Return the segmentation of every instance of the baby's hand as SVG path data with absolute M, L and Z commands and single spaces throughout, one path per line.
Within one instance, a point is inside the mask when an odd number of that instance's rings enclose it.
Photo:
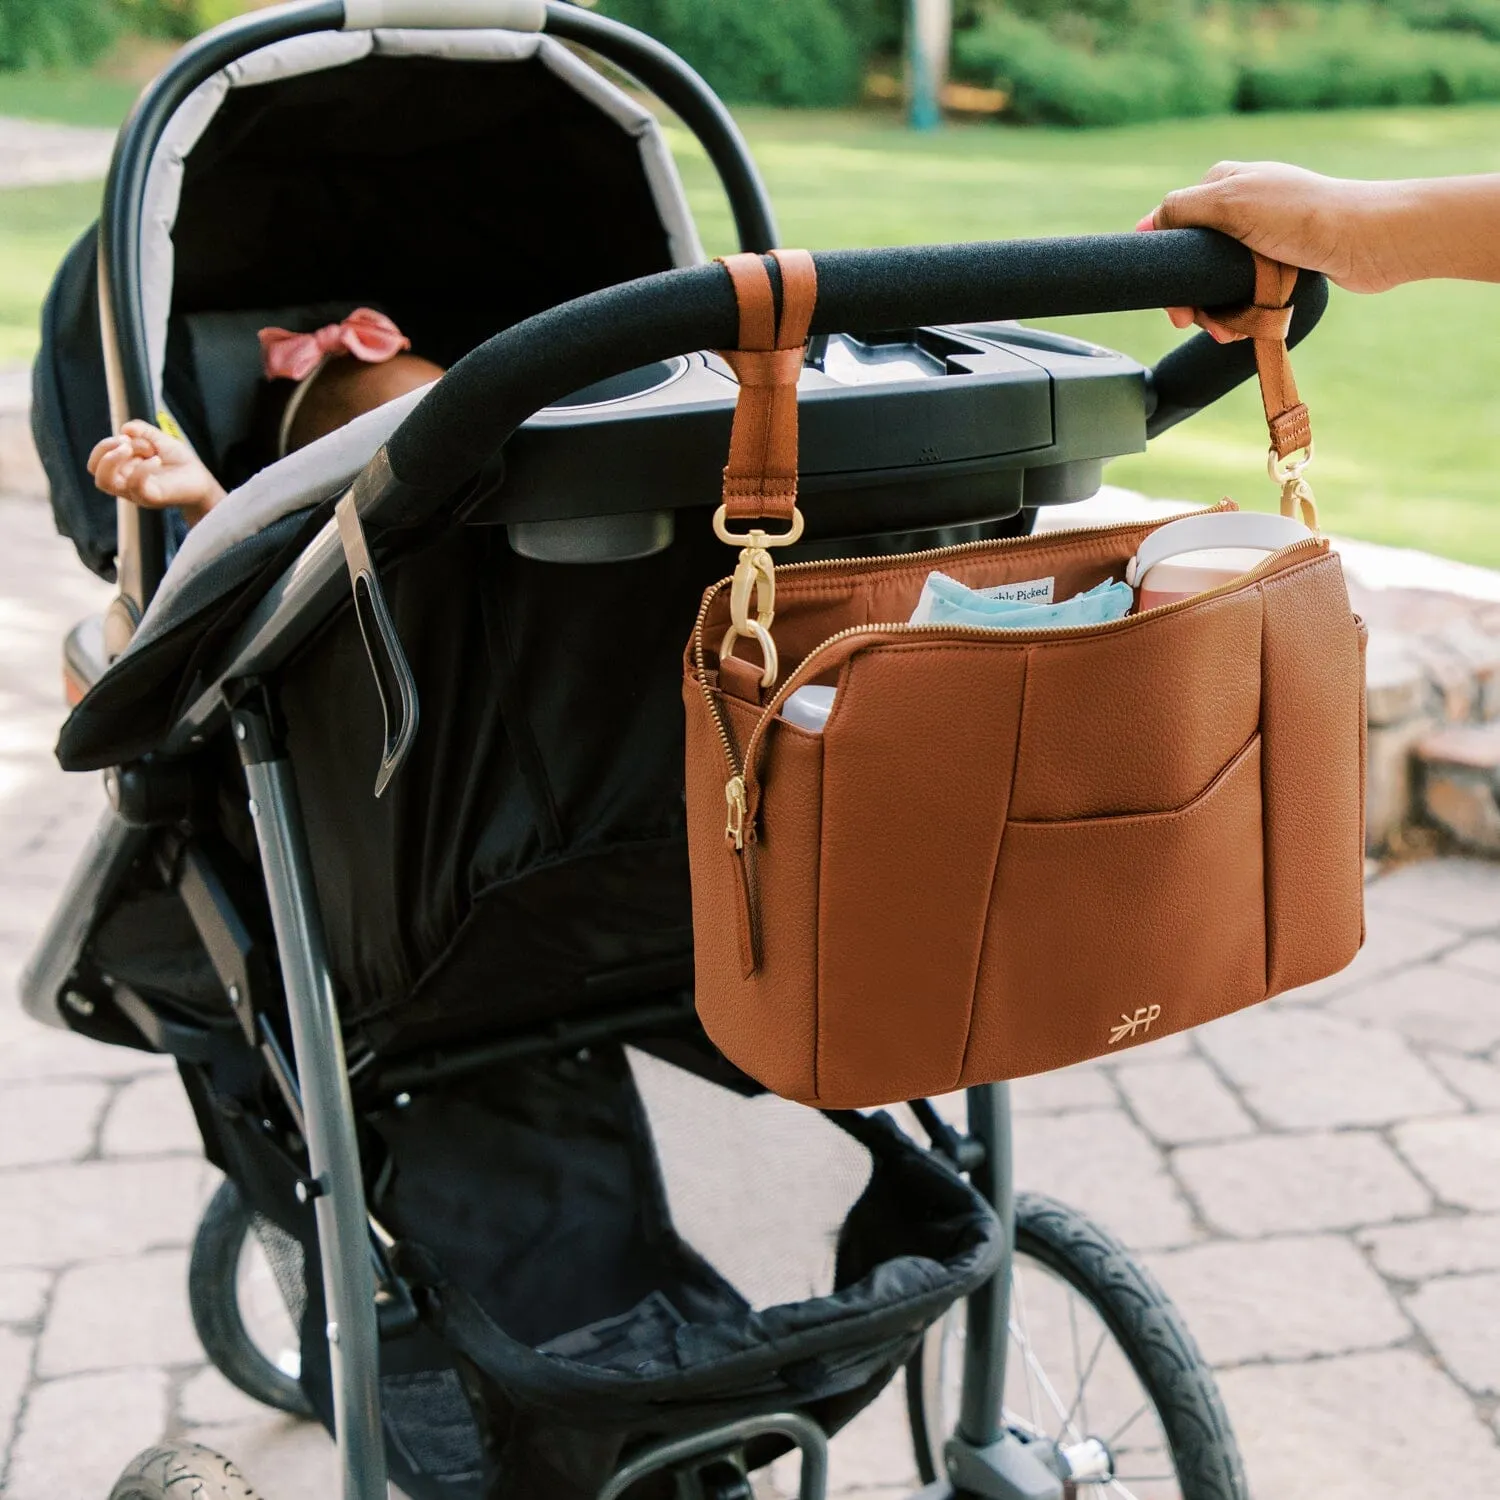
M 90 454 L 86 467 L 100 490 L 148 508 L 180 508 L 190 527 L 225 497 L 221 486 L 187 443 L 143 421 L 136 420 L 125 423 L 120 433 L 99 442 Z

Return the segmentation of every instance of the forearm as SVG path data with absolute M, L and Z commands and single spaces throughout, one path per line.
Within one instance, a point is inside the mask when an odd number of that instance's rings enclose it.
M 1389 248 L 1393 283 L 1436 278 L 1500 282 L 1500 173 L 1465 177 L 1419 179 L 1378 184 L 1386 201 L 1383 215 L 1386 243 Z

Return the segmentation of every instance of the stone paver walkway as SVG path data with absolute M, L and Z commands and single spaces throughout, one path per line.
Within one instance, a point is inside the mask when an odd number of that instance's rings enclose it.
M 0 189 L 67 181 L 88 181 L 102 179 L 107 169 L 115 137 L 114 130 L 45 123 L 0 116 Z
M 1260 1500 L 1403 1500 L 1447 1494 L 1500 1495 L 1500 866 L 1444 860 L 1379 876 L 1369 890 L 1370 941 L 1354 966 L 1337 978 L 1186 1037 L 1156 1042 L 1121 1059 L 1017 1085 L 1019 1179 L 1088 1209 L 1147 1257 L 1216 1366 Z M 97 779 L 59 773 L 49 751 L 59 718 L 58 645 L 66 625 L 107 597 L 53 534 L 44 503 L 0 498 L 0 1140 L 0 1491 L 13 1500 L 101 1499 L 130 1453 L 165 1432 L 188 1432 L 236 1457 L 270 1500 L 310 1500 L 332 1493 L 328 1442 L 318 1430 L 261 1411 L 205 1366 L 185 1312 L 185 1248 L 213 1181 L 169 1065 L 43 1029 L 23 1018 L 12 999 L 15 973 L 102 801 Z M 836 1443 L 836 1484 L 846 1496 L 896 1495 L 912 1476 L 899 1391 L 890 1391 Z

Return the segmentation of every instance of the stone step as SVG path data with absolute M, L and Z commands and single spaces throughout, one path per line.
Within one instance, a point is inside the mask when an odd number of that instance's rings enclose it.
M 1415 747 L 1422 812 L 1463 847 L 1500 857 L 1500 719 L 1489 723 L 1449 725 L 1420 739 Z

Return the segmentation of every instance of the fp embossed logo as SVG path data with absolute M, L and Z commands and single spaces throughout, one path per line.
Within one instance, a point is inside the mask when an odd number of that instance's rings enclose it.
M 1149 1032 L 1150 1026 L 1160 1016 L 1161 1006 L 1157 1004 L 1137 1008 L 1133 1015 L 1121 1014 L 1121 1023 L 1112 1029 L 1108 1045 L 1113 1046 L 1128 1038 L 1133 1038 L 1139 1033 L 1143 1035 Z

